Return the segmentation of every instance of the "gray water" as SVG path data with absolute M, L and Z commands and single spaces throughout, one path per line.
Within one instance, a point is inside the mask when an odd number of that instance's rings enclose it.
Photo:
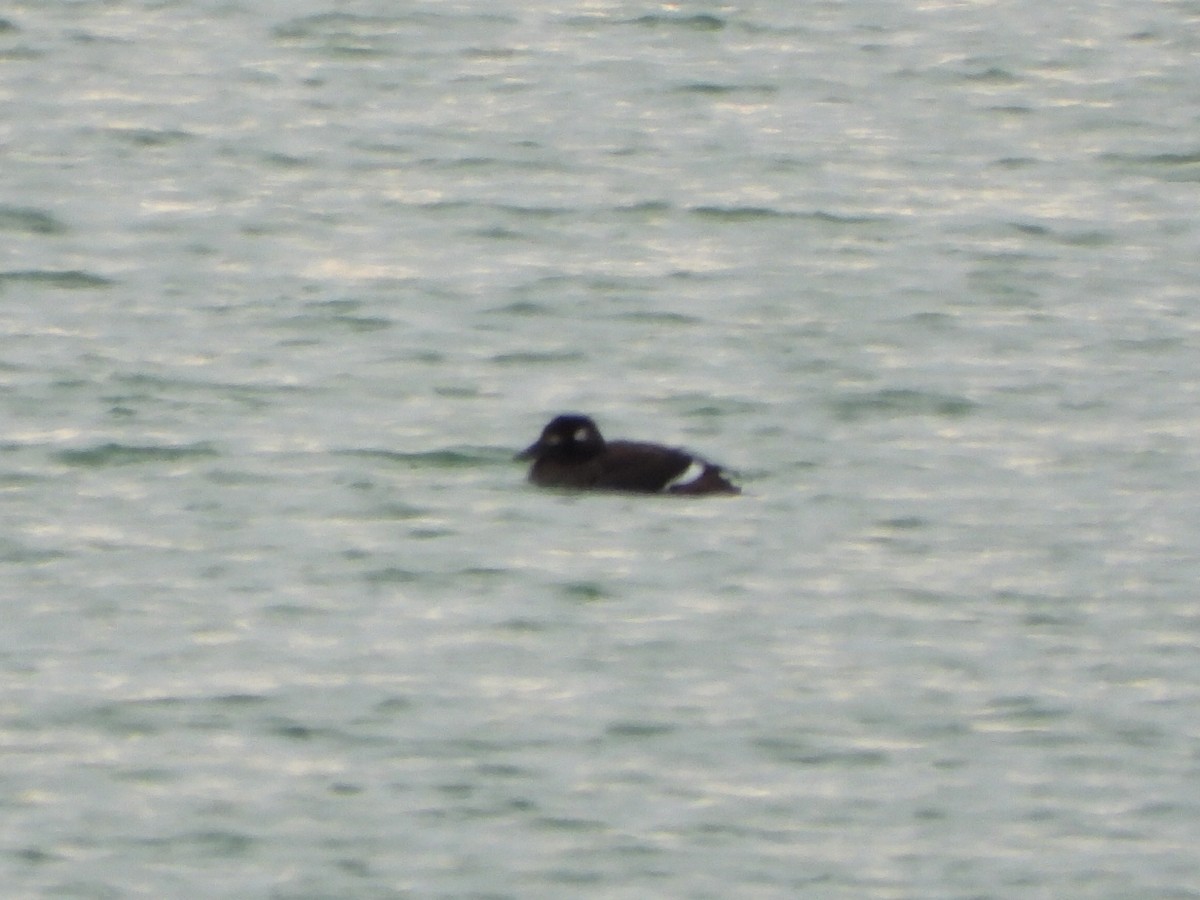
M 1195 2 L 653 3 L 11 0 L 0 14 L 0 510 L 0 882 L 7 897 L 1200 898 L 1200 465 L 1200 316 L 1200 4 Z M 684 444 L 729 466 L 746 494 L 710 500 L 569 495 L 532 489 L 511 455 L 563 410 L 591 412 L 608 435 Z

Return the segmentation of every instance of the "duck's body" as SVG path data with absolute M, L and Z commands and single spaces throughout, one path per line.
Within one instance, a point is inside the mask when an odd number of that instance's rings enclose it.
M 587 416 L 568 414 L 558 416 L 547 425 L 538 440 L 516 458 L 533 460 L 529 475 L 530 481 L 539 486 L 577 489 L 694 495 L 714 493 L 737 494 L 740 490 L 724 477 L 719 467 L 685 450 L 652 443 L 619 440 L 605 441 L 594 422 Z

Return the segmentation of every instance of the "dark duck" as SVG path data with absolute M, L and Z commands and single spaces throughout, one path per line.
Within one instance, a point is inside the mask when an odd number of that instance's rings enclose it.
M 621 440 L 605 441 L 592 418 L 577 414 L 565 414 L 556 417 L 546 425 L 537 441 L 517 456 L 518 460 L 533 460 L 528 479 L 537 486 L 583 490 L 597 490 L 688 495 L 721 494 L 738 494 L 741 490 L 724 477 L 720 467 L 685 450 L 652 443 Z

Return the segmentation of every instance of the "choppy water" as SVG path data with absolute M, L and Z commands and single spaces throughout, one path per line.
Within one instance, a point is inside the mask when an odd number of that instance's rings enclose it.
M 0 880 L 6 897 L 1182 898 L 1200 896 L 1200 751 L 1198 189 L 1200 178 L 1200 5 L 1194 2 L 746 3 L 25 2 L 0 15 L 0 490 L 0 590 Z M 610 435 L 687 444 L 738 471 L 746 496 L 697 502 L 536 492 L 511 459 L 553 412 L 590 411 Z

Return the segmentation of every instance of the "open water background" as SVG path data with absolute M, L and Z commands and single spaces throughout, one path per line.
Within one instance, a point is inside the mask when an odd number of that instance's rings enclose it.
M 1166 2 L 507 2 L 11 0 L 0 11 L 0 876 L 4 897 L 1200 898 L 1200 309 L 1200 2 Z M 698 501 L 541 493 L 511 460 L 554 412 L 592 412 L 609 435 L 687 444 L 738 471 L 746 496 Z

